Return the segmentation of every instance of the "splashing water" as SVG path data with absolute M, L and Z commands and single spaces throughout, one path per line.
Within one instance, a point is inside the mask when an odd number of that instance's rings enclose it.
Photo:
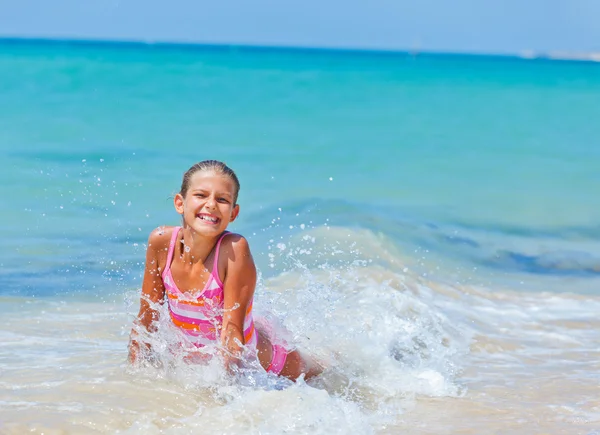
M 266 281 L 259 280 L 254 307 L 257 318 L 264 319 L 281 333 L 288 342 L 319 360 L 325 367 L 324 374 L 306 383 L 301 380 L 296 383 L 265 373 L 250 354 L 246 354 L 245 367 L 231 374 L 225 370 L 219 353 L 224 350 L 216 343 L 209 343 L 200 349 L 183 345 L 185 338 L 170 322 L 166 305 L 156 306 L 161 313 L 155 334 L 138 331 L 152 347 L 149 364 L 129 369 L 130 376 L 167 381 L 201 396 L 208 402 L 182 424 L 188 429 L 203 427 L 241 433 L 249 427 L 259 433 L 280 433 L 285 430 L 320 433 L 332 433 L 344 428 L 344 433 L 373 433 L 396 421 L 400 414 L 413 407 L 416 395 L 436 397 L 461 395 L 464 391 L 454 380 L 461 369 L 457 362 L 466 351 L 469 341 L 465 331 L 448 320 L 434 304 L 420 296 L 423 289 L 413 280 L 378 267 L 367 267 L 357 257 L 361 251 L 355 248 L 350 253 L 351 261 L 340 260 L 347 252 L 336 249 L 339 261 L 335 267 L 324 263 L 317 269 L 309 268 L 293 255 L 285 257 L 295 268 Z M 282 243 L 277 244 L 280 255 L 287 255 L 286 251 L 302 253 L 305 237 L 281 249 Z M 162 431 L 151 419 L 138 420 L 131 430 Z M 130 293 L 128 297 L 132 308 L 137 293 Z M 309 238 L 311 245 L 321 235 L 317 232 Z M 196 354 L 196 364 L 191 364 L 191 352 Z M 276 413 L 272 411 L 274 402 L 278 404 Z

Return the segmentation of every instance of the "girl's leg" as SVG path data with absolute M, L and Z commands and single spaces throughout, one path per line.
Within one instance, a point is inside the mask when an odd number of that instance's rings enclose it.
M 306 380 L 307 380 L 322 373 L 323 369 L 314 359 L 298 350 L 296 350 L 288 353 L 284 366 L 280 373 L 280 375 L 295 381 L 300 375 L 304 374 Z
M 284 356 L 285 360 L 283 367 L 278 374 L 294 381 L 303 374 L 307 380 L 321 373 L 323 369 L 317 362 L 307 355 L 297 350 L 295 350 Z M 274 361 L 274 356 L 276 360 L 281 357 L 280 352 L 284 352 L 284 350 L 274 348 L 269 338 L 262 331 L 258 331 L 258 358 L 263 368 L 267 370 L 275 366 L 281 366 L 278 361 Z

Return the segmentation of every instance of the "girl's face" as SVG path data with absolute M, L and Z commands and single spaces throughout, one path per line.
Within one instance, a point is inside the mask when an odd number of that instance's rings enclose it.
M 192 228 L 197 233 L 208 236 L 216 236 L 225 231 L 230 222 L 235 220 L 239 212 L 239 206 L 234 204 L 235 192 L 235 184 L 229 177 L 207 170 L 195 172 L 190 178 L 188 189 L 184 198 L 181 194 L 177 194 L 174 201 L 177 212 L 183 215 L 185 226 Z

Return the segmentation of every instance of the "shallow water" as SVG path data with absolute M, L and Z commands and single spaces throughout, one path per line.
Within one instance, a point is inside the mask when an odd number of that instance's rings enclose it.
M 187 47 L 14 43 L 0 42 L 0 148 L 3 160 L 0 182 L 3 249 L 0 253 L 0 433 L 337 433 L 586 434 L 600 430 L 599 376 L 600 235 L 595 194 L 600 189 L 599 128 L 600 66 L 591 63 L 528 61 L 518 59 L 269 50 L 227 50 Z M 177 362 L 162 352 L 162 366 L 132 369 L 125 363 L 129 330 L 136 311 L 146 238 L 155 226 L 179 223 L 170 203 L 182 174 L 195 160 L 220 158 L 236 169 L 242 182 L 240 218 L 231 229 L 248 236 L 261 275 L 254 310 L 279 319 L 291 333 L 295 344 L 319 358 L 328 368 L 320 379 L 294 384 L 250 370 L 232 379 L 216 360 L 200 367 Z
M 7 433 L 116 433 L 190 433 L 196 429 L 213 433 L 394 433 L 588 433 L 599 425 L 597 327 L 598 297 L 536 293 L 525 296 L 512 292 L 490 292 L 486 289 L 442 285 L 377 268 L 361 267 L 353 271 L 334 269 L 301 275 L 287 274 L 265 282 L 261 290 L 260 306 L 285 316 L 285 323 L 302 347 L 327 362 L 329 369 L 318 380 L 295 385 L 259 376 L 242 382 L 224 381 L 220 365 L 190 367 L 184 365 L 134 371 L 125 366 L 127 335 L 132 316 L 124 315 L 122 303 L 94 302 L 5 301 L 18 311 L 3 314 L 2 342 L 3 368 L 0 418 Z M 318 306 L 307 314 L 303 304 L 307 301 Z M 25 325 L 18 320 L 25 316 L 31 320 Z

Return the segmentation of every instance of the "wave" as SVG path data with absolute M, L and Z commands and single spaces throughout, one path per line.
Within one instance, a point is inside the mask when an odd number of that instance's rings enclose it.
M 282 238 L 292 233 L 302 227 L 307 218 L 311 218 L 311 227 L 322 225 L 345 227 L 351 232 L 358 229 L 366 229 L 382 235 L 404 252 L 433 253 L 438 261 L 462 262 L 465 266 L 477 266 L 509 273 L 526 273 L 531 275 L 594 277 L 600 276 L 600 226 L 575 226 L 552 228 L 533 228 L 496 224 L 469 224 L 444 217 L 440 211 L 424 211 L 387 206 L 373 206 L 365 207 L 348 201 L 336 200 L 308 200 L 288 204 L 285 208 L 285 217 L 273 222 L 266 232 Z M 440 217 L 436 220 L 426 216 L 436 215 Z
M 249 425 L 266 433 L 280 433 L 282 428 L 293 427 L 295 432 L 330 433 L 384 433 L 428 399 L 477 400 L 478 393 L 468 394 L 483 370 L 491 371 L 482 390 L 506 382 L 514 389 L 513 380 L 531 377 L 529 360 L 547 360 L 549 348 L 554 352 L 551 362 L 561 374 L 582 364 L 571 355 L 584 355 L 595 346 L 596 338 L 589 326 L 600 307 L 598 298 L 542 293 L 525 294 L 482 287 L 446 283 L 424 276 L 406 265 L 412 258 L 384 233 L 329 225 L 305 229 L 282 240 L 274 238 L 267 248 L 271 274 L 260 276 L 254 304 L 256 314 L 277 319 L 288 331 L 290 342 L 324 362 L 327 368 L 322 378 L 295 384 L 256 372 L 242 371 L 236 379 L 227 375 L 219 364 L 191 365 L 182 363 L 168 343 L 180 338 L 165 322 L 159 328 L 155 349 L 159 364 L 121 373 L 120 363 L 126 358 L 127 334 L 137 310 L 139 290 L 128 290 L 126 314 L 113 302 L 94 303 L 43 301 L 31 301 L 26 298 L 2 298 L 0 303 L 7 327 L 2 333 L 6 353 L 15 359 L 26 350 L 27 359 L 6 372 L 2 385 L 20 391 L 20 401 L 6 404 L 31 418 L 24 406 L 37 402 L 39 415 L 66 415 L 74 406 L 86 413 L 86 420 L 128 428 L 129 432 L 165 433 L 217 427 L 230 433 L 247 433 Z M 156 394 L 176 400 L 186 396 L 186 408 L 177 407 L 177 412 L 154 402 Z M 125 399 L 128 405 L 126 414 L 107 423 L 104 411 L 121 405 Z M 25 384 L 21 372 L 29 367 L 39 376 Z M 45 386 L 48 379 L 61 379 L 51 395 Z M 102 392 L 104 407 L 98 414 L 97 396 Z M 25 315 L 29 320 L 25 325 L 15 320 Z

